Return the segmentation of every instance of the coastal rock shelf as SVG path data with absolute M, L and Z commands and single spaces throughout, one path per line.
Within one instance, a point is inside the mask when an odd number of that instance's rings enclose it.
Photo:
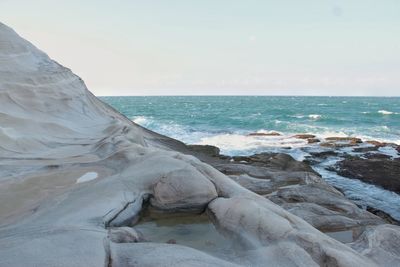
M 400 230 L 397 226 L 385 224 L 381 218 L 359 208 L 335 189 L 327 184 L 308 166 L 283 155 L 258 155 L 242 163 L 210 156 L 197 148 L 196 151 L 180 142 L 140 127 L 99 100 L 89 92 L 81 79 L 16 34 L 12 29 L 0 23 L 0 266 L 266 266 L 399 266 L 399 250 Z M 175 217 L 169 228 L 178 231 L 167 240 L 160 238 L 164 233 L 143 221 L 143 211 L 149 205 L 162 214 L 183 213 L 192 216 L 205 212 L 213 225 L 208 222 L 202 225 L 203 219 L 191 220 L 181 232 L 177 229 L 181 219 Z M 353 243 L 345 244 L 323 233 L 351 229 L 357 225 L 367 228 Z M 215 244 L 215 249 L 196 244 L 196 234 L 192 238 L 178 238 L 184 230 L 201 235 L 215 226 L 215 235 L 208 245 Z M 227 245 L 233 243 L 243 248 L 239 257 L 229 257 L 225 252 L 236 253 Z

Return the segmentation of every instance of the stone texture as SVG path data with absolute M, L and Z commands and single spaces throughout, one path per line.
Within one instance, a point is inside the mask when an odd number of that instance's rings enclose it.
M 187 168 L 185 169 L 166 174 L 155 184 L 153 191 L 154 196 L 151 200 L 151 204 L 155 207 L 162 210 L 177 211 L 183 210 L 186 211 L 191 210 L 196 211 L 200 211 L 204 210 L 209 202 L 218 196 L 214 185 L 199 172 L 194 168 Z
M 351 178 L 359 179 L 365 182 L 370 183 L 377 185 L 394 192 L 400 193 L 400 160 L 397 159 L 393 160 L 384 155 L 383 157 L 375 156 L 370 157 L 372 158 L 367 159 L 355 157 L 348 158 L 344 160 L 337 163 L 336 168 L 337 171 L 340 175 Z
M 400 266 L 400 227 L 393 225 L 384 224 L 374 227 L 370 227 L 359 237 L 357 241 L 352 244 L 351 243 L 351 247 L 362 254 L 372 259 L 380 266 Z

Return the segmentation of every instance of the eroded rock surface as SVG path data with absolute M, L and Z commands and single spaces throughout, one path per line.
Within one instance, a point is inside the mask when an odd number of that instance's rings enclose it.
M 181 210 L 195 210 L 200 211 L 204 210 L 209 202 L 218 196 L 214 185 L 195 168 L 191 167 L 168 174 L 162 177 L 155 185 L 153 191 L 154 196 L 151 200 L 152 206 L 164 210 L 180 211 Z
M 351 247 L 362 254 L 372 259 L 379 264 L 383 266 L 398 266 L 400 263 L 400 238 L 399 227 L 392 225 L 385 224 L 374 227 L 370 227 L 359 237 L 357 241 L 351 244 Z

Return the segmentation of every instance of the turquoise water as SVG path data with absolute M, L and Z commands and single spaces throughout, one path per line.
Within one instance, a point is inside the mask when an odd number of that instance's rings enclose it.
M 144 97 L 102 97 L 101 99 L 114 107 L 132 120 L 150 129 L 186 142 L 195 143 L 212 136 L 228 134 L 245 134 L 258 131 L 277 131 L 284 134 L 303 133 L 311 133 L 324 136 L 341 135 L 346 135 L 361 137 L 365 139 L 376 139 L 400 143 L 400 98 L 396 97 L 379 98 L 367 97 L 290 97 L 268 96 L 146 96 Z

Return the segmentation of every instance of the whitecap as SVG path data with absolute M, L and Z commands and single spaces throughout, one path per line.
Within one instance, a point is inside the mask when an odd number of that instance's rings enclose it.
M 317 120 L 321 118 L 322 116 L 318 114 L 311 114 L 307 116 L 311 119 Z
M 384 110 L 380 110 L 377 112 L 383 115 L 390 115 L 395 113 L 393 112 Z
M 340 137 L 349 137 L 349 135 L 342 131 L 332 131 L 326 130 L 317 134 L 317 137 L 322 138 L 333 137 L 331 136 Z
M 91 181 L 97 178 L 98 177 L 98 173 L 96 172 L 87 172 L 76 180 L 76 183 L 81 183 Z
M 289 117 L 296 118 L 300 119 L 306 117 L 303 115 L 292 115 Z
M 239 134 L 222 134 L 208 137 L 204 137 L 198 142 L 195 144 L 204 145 L 212 145 L 220 148 L 222 154 L 233 156 L 238 155 L 249 155 L 262 152 L 283 152 L 295 155 L 296 158 L 301 159 L 305 157 L 299 151 L 295 151 L 295 148 L 300 148 L 308 145 L 308 141 L 288 136 L 250 136 Z

